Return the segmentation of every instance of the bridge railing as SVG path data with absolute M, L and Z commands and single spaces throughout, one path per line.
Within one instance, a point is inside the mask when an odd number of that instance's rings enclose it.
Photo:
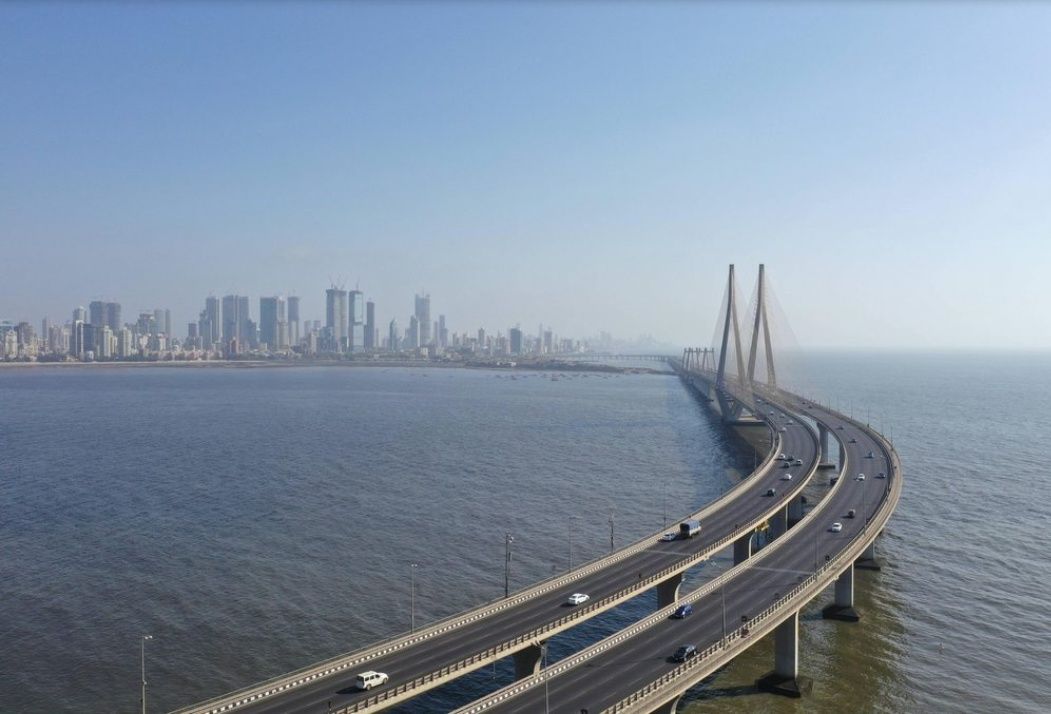
M 365 649 L 345 654 L 174 711 L 170 714 L 222 714 L 335 674 L 344 673 L 351 668 L 363 665 L 370 661 L 399 651 L 463 626 L 490 616 L 557 589 L 616 563 L 652 546 L 657 532 L 613 553 L 589 561 L 568 572 L 547 578 L 508 598 L 498 598 L 476 608 L 444 618 L 414 632 L 404 633 Z M 718 499 L 686 517 L 703 520 L 750 485 L 755 476 L 770 469 L 781 446 L 780 434 L 772 430 L 772 446 L 763 461 L 750 476 L 723 494 Z M 502 651 L 526 641 L 519 638 L 518 643 L 504 643 L 496 647 Z M 694 557 L 699 561 L 710 556 L 713 551 L 709 548 Z M 576 619 L 590 611 L 590 607 L 575 611 Z M 450 665 L 454 670 L 463 670 L 463 662 Z M 640 587 L 640 583 L 634 583 L 635 590 Z
M 649 711 L 684 691 L 708 674 L 731 660 L 781 623 L 785 618 L 803 607 L 826 587 L 860 556 L 885 526 L 896 507 L 901 495 L 902 479 L 900 458 L 886 439 L 873 429 L 851 419 L 842 417 L 874 438 L 889 463 L 888 487 L 881 496 L 875 516 L 847 547 L 816 569 L 813 573 L 759 614 L 739 627 L 724 640 L 707 648 L 694 658 L 606 709 L 602 714 L 635 711 Z

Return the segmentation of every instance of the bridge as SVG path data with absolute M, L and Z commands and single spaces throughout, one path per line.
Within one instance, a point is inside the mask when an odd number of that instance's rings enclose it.
M 854 564 L 875 567 L 874 541 L 896 505 L 901 486 L 900 465 L 890 444 L 867 426 L 778 388 L 763 298 L 764 272 L 761 267 L 758 304 L 747 367 L 741 350 L 732 265 L 720 349 L 688 350 L 670 362 L 688 389 L 718 412 L 731 429 L 761 429 L 770 449 L 754 472 L 720 498 L 689 516 L 704 523 L 701 536 L 664 542 L 657 533 L 521 591 L 383 642 L 179 710 L 174 714 L 217 714 L 221 712 L 372 712 L 401 703 L 505 657 L 513 657 L 517 682 L 464 708 L 462 712 L 501 711 L 673 711 L 680 695 L 770 632 L 775 632 L 777 654 L 772 674 L 759 682 L 767 690 L 796 695 L 807 686 L 798 676 L 798 612 L 831 582 L 836 582 L 836 598 L 825 614 L 853 621 Z M 657 613 L 570 657 L 541 670 L 548 638 L 654 588 L 659 606 Z M 726 574 L 683 597 L 679 591 L 685 571 L 732 547 L 734 566 Z M 827 493 L 810 513 L 805 513 L 803 491 L 822 469 L 836 469 Z M 371 692 L 352 692 L 356 674 L 369 670 L 387 672 L 390 681 Z M 695 641 L 700 655 L 682 664 L 666 663 L 669 645 Z M 755 378 L 758 332 L 764 331 L 766 383 Z M 686 601 L 694 604 L 698 615 L 681 621 L 668 620 L 672 610 Z M 563 605 L 571 592 L 588 592 L 591 601 L 571 611 Z M 774 541 L 755 553 L 756 533 L 769 532 Z M 829 461 L 830 438 L 839 444 L 838 465 Z M 787 466 L 776 456 L 790 453 L 799 460 Z M 853 480 L 862 466 L 869 471 L 869 480 Z M 828 531 L 832 519 L 842 523 L 841 532 Z

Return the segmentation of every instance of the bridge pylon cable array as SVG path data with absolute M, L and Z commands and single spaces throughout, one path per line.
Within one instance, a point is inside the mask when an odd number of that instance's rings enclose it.
M 760 263 L 759 267 L 757 293 L 757 301 L 752 332 L 747 377 L 749 384 L 754 383 L 759 334 L 761 328 L 763 333 L 767 375 L 767 383 L 772 387 L 776 388 L 777 384 L 771 340 L 770 327 L 766 304 L 765 265 Z

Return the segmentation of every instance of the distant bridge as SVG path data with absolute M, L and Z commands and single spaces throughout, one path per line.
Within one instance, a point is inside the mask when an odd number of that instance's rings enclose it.
M 834 581 L 835 601 L 824 611 L 827 617 L 853 621 L 854 567 L 876 567 L 874 542 L 894 510 L 901 492 L 901 465 L 891 445 L 870 427 L 778 388 L 765 307 L 765 270 L 760 266 L 759 297 L 746 367 L 734 295 L 734 271 L 731 265 L 720 348 L 686 349 L 681 357 L 595 353 L 573 357 L 593 361 L 642 359 L 669 362 L 691 392 L 718 412 L 728 425 L 761 427 L 770 434 L 771 448 L 755 472 L 714 502 L 690 515 L 705 524 L 700 537 L 661 543 L 660 532 L 524 590 L 391 639 L 177 711 L 181 714 L 219 714 L 223 712 L 372 712 L 388 708 L 510 655 L 514 660 L 517 682 L 463 708 L 460 712 L 566 711 L 673 712 L 680 695 L 771 632 L 776 633 L 774 670 L 758 683 L 761 689 L 795 695 L 806 689 L 806 680 L 798 676 L 799 609 Z M 543 670 L 547 639 L 651 589 L 656 589 L 659 612 Z M 715 580 L 681 598 L 679 589 L 685 571 L 732 547 L 735 567 Z M 801 492 L 822 468 L 835 469 L 826 496 L 807 514 Z M 390 681 L 371 692 L 351 693 L 356 675 L 369 669 L 388 673 Z M 699 655 L 679 665 L 667 662 L 670 643 L 695 642 Z M 698 614 L 681 621 L 668 620 L 673 608 L 689 601 Z M 767 382 L 761 383 L 754 374 L 762 332 Z M 568 611 L 564 605 L 568 594 L 588 592 L 591 601 Z M 775 540 L 753 555 L 759 531 L 766 531 Z M 830 434 L 838 444 L 838 461 L 833 464 L 829 457 Z M 776 458 L 785 453 L 796 457 L 791 464 Z M 861 471 L 869 472 L 866 481 L 854 480 Z M 835 520 L 842 530 L 828 530 Z

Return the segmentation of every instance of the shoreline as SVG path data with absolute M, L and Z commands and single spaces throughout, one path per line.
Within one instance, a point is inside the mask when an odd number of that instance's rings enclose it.
M 81 368 L 95 370 L 135 368 L 173 368 L 196 369 L 210 368 L 229 369 L 273 369 L 302 367 L 321 368 L 375 368 L 380 367 L 399 368 L 475 369 L 501 371 L 597 372 L 616 374 L 641 374 L 674 375 L 671 370 L 657 369 L 646 367 L 624 367 L 595 362 L 542 361 L 538 362 L 519 362 L 512 366 L 505 363 L 465 362 L 446 362 L 423 360 L 305 360 L 180 360 L 160 361 L 58 362 L 0 362 L 0 371 L 7 369 L 68 369 Z

